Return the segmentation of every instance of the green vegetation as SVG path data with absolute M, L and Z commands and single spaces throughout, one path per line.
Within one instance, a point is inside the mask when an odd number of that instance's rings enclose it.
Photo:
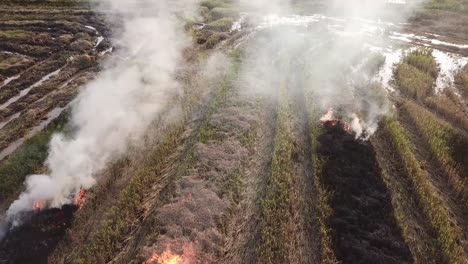
M 144 195 L 150 190 L 155 183 L 160 181 L 168 166 L 175 161 L 170 159 L 177 150 L 177 147 L 184 144 L 184 134 L 187 123 L 191 116 L 187 113 L 191 113 L 198 101 L 193 98 L 189 95 L 182 104 L 184 108 L 184 119 L 171 126 L 161 141 L 157 149 L 148 158 L 149 162 L 137 173 L 132 177 L 126 188 L 122 190 L 120 197 L 116 203 L 111 209 L 107 219 L 97 232 L 83 249 L 82 251 L 77 253 L 76 263 L 98 263 L 107 262 L 112 259 L 119 248 L 125 237 L 135 226 L 138 222 L 138 217 L 144 212 L 143 203 Z M 233 76 L 231 75 L 226 76 L 216 96 L 211 102 L 206 116 L 210 116 L 224 101 L 229 93 L 230 87 L 230 82 L 226 79 Z M 201 127 L 196 136 L 196 139 L 201 142 L 206 142 L 211 135 L 212 130 L 209 125 L 206 118 L 201 125 Z M 192 150 L 186 156 L 186 161 L 182 166 L 178 168 L 175 177 L 179 176 L 180 172 L 184 171 L 196 161 Z M 235 178 L 233 184 L 237 184 Z
M 457 190 L 462 192 L 465 191 L 465 187 L 467 178 L 467 173 L 465 164 L 466 160 L 463 160 L 468 144 L 468 138 L 464 135 L 458 132 L 450 125 L 440 120 L 429 111 L 410 101 L 405 101 L 402 106 L 402 110 L 410 117 L 415 125 L 429 145 L 432 153 L 438 161 Z
M 225 33 L 214 33 L 210 36 L 209 36 L 205 44 L 205 46 L 207 49 L 211 49 L 215 47 L 216 45 L 222 41 L 227 39 L 229 36 Z
M 405 94 L 419 100 L 423 99 L 432 94 L 433 89 L 432 88 L 439 71 L 435 60 L 432 55 L 432 50 L 428 49 L 419 49 L 414 51 L 413 51 L 406 56 L 403 61 L 395 70 L 395 78 L 398 85 L 402 91 Z
M 468 131 L 468 117 L 464 110 L 464 106 L 459 102 L 458 98 L 452 98 L 457 96 L 455 95 L 448 95 L 446 90 L 446 94 L 433 96 L 426 98 L 424 102 L 429 108 L 433 110 L 456 126 Z
M 462 232 L 457 226 L 453 225 L 449 214 L 445 206 L 436 193 L 433 186 L 426 173 L 421 167 L 411 148 L 410 141 L 398 122 L 390 118 L 386 118 L 383 123 L 384 127 L 384 131 L 389 137 L 402 163 L 402 169 L 408 177 L 413 187 L 416 191 L 420 203 L 431 224 L 437 232 L 437 239 L 443 250 L 445 258 L 451 263 L 464 263 L 463 250 L 460 244 Z
M 79 263 L 100 263 L 107 262 L 114 256 L 120 245 L 123 241 L 123 237 L 130 232 L 138 220 L 138 216 L 142 214 L 143 210 L 143 200 L 144 195 L 151 187 L 154 182 L 157 181 L 163 170 L 167 165 L 167 159 L 182 141 L 182 135 L 184 131 L 184 126 L 182 121 L 175 125 L 171 131 L 162 141 L 158 149 L 149 157 L 152 161 L 150 166 L 143 168 L 140 172 L 133 176 L 127 186 L 122 192 L 119 199 L 111 209 L 106 221 L 100 228 L 91 240 L 78 255 L 74 262 Z
M 404 62 L 415 67 L 420 71 L 428 73 L 435 79 L 437 78 L 439 71 L 437 64 L 433 56 L 432 55 L 432 51 L 431 49 L 421 48 L 422 49 L 418 49 L 411 52 L 404 58 Z
M 372 144 L 375 146 L 376 154 L 383 178 L 384 182 L 391 194 L 391 200 L 397 224 L 402 232 L 402 237 L 409 248 L 416 264 L 437 263 L 443 263 L 443 259 L 441 247 L 436 239 L 431 236 L 432 231 L 427 219 L 419 217 L 423 211 L 418 201 L 417 193 L 414 189 L 409 178 L 404 173 L 400 173 L 401 166 L 401 162 L 395 149 L 388 145 L 388 139 L 392 137 L 381 130 L 375 136 L 371 138 Z
M 333 213 L 333 210 L 330 204 L 332 193 L 329 191 L 324 183 L 323 175 L 323 171 L 326 161 L 316 153 L 319 146 L 318 137 L 324 132 L 323 127 L 319 125 L 318 121 L 320 117 L 319 112 L 312 100 L 315 96 L 309 93 L 306 97 L 306 102 L 309 107 L 308 112 L 309 116 L 311 144 L 312 144 L 311 148 L 314 180 L 314 188 L 317 193 L 317 202 L 316 209 L 318 212 L 318 219 L 320 232 L 321 254 L 322 263 L 327 264 L 335 264 L 339 263 L 333 248 L 332 231 L 329 225 L 329 220 Z
M 296 198 L 294 190 L 293 163 L 291 158 L 294 150 L 294 140 L 291 129 L 290 118 L 291 113 L 288 102 L 288 97 L 286 87 L 282 87 L 282 93 L 279 104 L 275 139 L 273 157 L 271 168 L 271 176 L 266 195 L 261 204 L 262 212 L 261 243 L 258 249 L 258 259 L 259 263 L 289 263 L 289 255 L 291 242 L 291 238 L 288 226 L 293 216 L 290 209 Z
M 30 31 L 18 30 L 10 30 L 6 31 L 0 31 L 0 39 L 28 39 L 32 37 L 32 33 Z
M 228 32 L 231 28 L 234 22 L 233 18 L 229 17 L 225 17 L 212 22 L 207 24 L 205 27 L 205 29 L 216 31 Z
M 468 99 L 468 64 L 463 67 L 463 69 L 456 75 L 455 79 L 455 83 L 457 87 L 458 88 L 465 99 Z
M 426 8 L 433 9 L 449 10 L 453 11 L 466 12 L 468 11 L 468 2 L 465 0 L 426 0 L 426 1 L 424 5 Z
M 200 5 L 203 7 L 206 7 L 211 10 L 218 7 L 219 8 L 226 8 L 231 7 L 232 0 L 204 0 L 206 1 L 202 1 Z
M 238 8 L 232 7 L 216 7 L 211 10 L 209 20 L 212 21 L 227 17 L 235 18 L 236 17 L 239 15 L 239 11 Z
M 63 131 L 64 127 L 68 119 L 68 112 L 64 112 L 60 117 L 53 122 L 44 130 L 38 133 L 28 140 L 9 157 L 0 163 L 0 200 L 5 200 L 19 190 L 27 175 L 37 173 L 43 166 L 43 164 L 48 155 L 48 143 L 53 133 Z

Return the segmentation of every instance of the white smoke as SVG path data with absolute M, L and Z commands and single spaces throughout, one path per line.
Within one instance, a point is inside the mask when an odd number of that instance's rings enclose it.
M 39 201 L 50 207 L 56 207 L 72 202 L 73 196 L 79 192 L 80 188 L 88 189 L 96 183 L 95 176 L 112 161 L 125 153 L 129 146 L 139 142 L 150 124 L 164 108 L 171 104 L 171 100 L 179 91 L 179 84 L 174 78 L 183 49 L 189 44 L 189 39 L 184 30 L 180 17 L 194 14 L 196 0 L 155 0 L 151 1 L 125 0 L 102 0 L 98 3 L 103 12 L 120 17 L 121 24 L 120 33 L 114 36 L 120 46 L 118 60 L 111 61 L 105 70 L 93 81 L 83 88 L 72 108 L 72 122 L 75 132 L 69 137 L 60 134 L 54 135 L 50 143 L 50 152 L 46 162 L 49 171 L 49 175 L 33 175 L 28 177 L 25 184 L 26 189 L 7 211 L 7 218 L 12 222 L 18 213 L 31 210 L 34 202 Z
M 251 0 L 243 3 L 255 11 L 257 17 L 249 20 L 256 22 L 254 36 L 249 38 L 249 42 L 245 43 L 246 59 L 240 71 L 240 78 L 246 93 L 277 96 L 280 88 L 286 86 L 291 93 L 303 90 L 304 94 L 310 97 L 315 109 L 325 114 L 330 108 L 335 109 L 336 117 L 346 123 L 356 134 L 356 138 L 367 139 L 377 130 L 379 122 L 383 116 L 391 113 L 386 91 L 376 77 L 379 70 L 379 63 L 384 64 L 385 58 L 370 50 L 369 43 L 387 48 L 390 43 L 385 34 L 389 26 L 404 22 L 419 1 L 412 1 L 410 5 L 393 5 L 385 1 L 363 0 L 340 0 L 322 1 L 326 6 L 324 14 L 314 14 L 314 10 L 310 10 L 310 15 L 296 15 L 294 2 L 298 3 L 302 1 L 284 1 L 278 0 L 266 3 L 262 0 Z M 264 20 L 257 18 L 263 15 Z M 301 10 L 302 14 L 309 12 Z

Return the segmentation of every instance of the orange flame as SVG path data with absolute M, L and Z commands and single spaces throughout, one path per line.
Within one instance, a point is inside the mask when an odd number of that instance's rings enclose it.
M 38 211 L 42 210 L 44 207 L 44 203 L 41 201 L 35 201 L 33 204 L 32 210 L 37 212 Z
M 183 245 L 183 251 L 182 255 L 174 254 L 171 249 L 171 245 L 166 245 L 165 251 L 160 254 L 155 253 L 147 260 L 142 264 L 190 264 L 195 263 L 195 250 L 192 243 Z
M 85 190 L 82 188 L 80 188 L 80 192 L 79 193 L 75 198 L 74 204 L 79 207 L 77 208 L 80 209 L 84 206 L 86 199 L 87 199 Z

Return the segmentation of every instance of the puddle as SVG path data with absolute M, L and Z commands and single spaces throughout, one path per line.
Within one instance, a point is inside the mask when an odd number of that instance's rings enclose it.
M 390 82 L 392 82 L 394 69 L 397 63 L 401 61 L 403 54 L 403 50 L 399 49 L 397 50 L 392 50 L 388 51 L 388 50 L 382 53 L 384 55 L 385 59 L 384 65 L 382 66 L 374 80 L 380 82 L 385 89 L 389 92 L 393 92 L 396 90 L 392 86 Z
M 445 88 L 453 86 L 457 72 L 468 63 L 468 58 L 449 53 L 434 49 L 432 53 L 434 57 L 440 68 L 440 72 L 436 81 L 436 85 L 435 89 L 436 95 L 445 89 Z

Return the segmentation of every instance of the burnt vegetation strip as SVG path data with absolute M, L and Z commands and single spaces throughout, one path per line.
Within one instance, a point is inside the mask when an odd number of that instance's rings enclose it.
M 31 212 L 26 213 L 23 217 L 24 223 L 20 226 L 12 229 L 7 233 L 5 238 L 0 243 L 0 263 L 5 263 L 27 264 L 31 263 L 44 264 L 48 263 L 48 257 L 58 243 L 66 233 L 72 222 L 74 214 L 78 208 L 74 205 L 64 205 L 63 207 Z
M 412 263 L 411 253 L 402 238 L 400 229 L 396 223 L 388 191 L 382 179 L 373 148 L 368 142 L 356 141 L 354 135 L 347 132 L 339 125 L 334 126 L 330 123 L 325 123 L 323 132 L 317 139 L 318 143 L 317 154 L 322 160 L 320 172 L 322 181 L 330 193 L 329 201 L 332 212 L 327 222 L 332 230 L 333 243 L 337 259 L 344 263 Z
M 458 226 L 454 225 L 447 208 L 435 191 L 434 187 L 427 174 L 422 168 L 412 150 L 410 141 L 406 133 L 396 120 L 386 119 L 384 123 L 384 129 L 390 139 L 392 145 L 402 163 L 402 169 L 409 179 L 412 186 L 416 192 L 417 198 L 425 214 L 433 228 L 436 230 L 437 241 L 441 246 L 443 255 L 446 261 L 453 263 L 462 263 L 467 259 L 462 245 L 461 246 L 463 233 Z

